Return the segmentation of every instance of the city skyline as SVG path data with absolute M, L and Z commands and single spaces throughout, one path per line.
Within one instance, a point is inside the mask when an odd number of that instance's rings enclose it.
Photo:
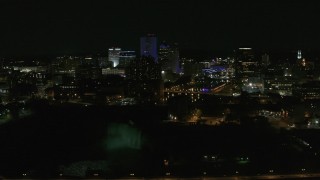
M 0 179 L 70 179 L 186 179 L 249 179 L 320 178 L 320 53 L 319 49 L 320 29 L 318 22 L 320 3 L 300 0 L 262 0 L 258 2 L 251 0 L 234 1 L 228 0 L 145 0 L 83 1 L 69 0 L 65 1 L 47 0 L 0 0 Z
M 80 2 L 72 0 L 65 2 L 48 1 L 44 2 L 33 0 L 27 2 L 21 1 L 13 1 L 3 0 L 1 4 L 0 17 L 2 21 L 0 53 L 4 55 L 45 55 L 50 54 L 100 52 L 110 47 L 119 47 L 130 50 L 139 50 L 139 38 L 149 33 L 156 34 L 159 40 L 178 42 L 181 49 L 195 49 L 209 51 L 213 50 L 220 51 L 245 46 L 261 48 L 289 48 L 302 49 L 306 48 L 315 49 L 320 38 L 318 33 L 320 29 L 316 22 L 319 15 L 318 8 L 320 3 L 297 1 L 262 1 L 256 2 L 247 0 L 239 2 L 227 1 L 198 1 L 190 0 L 182 2 L 176 1 L 159 0 L 147 1 L 143 0 L 135 1 L 92 1 Z

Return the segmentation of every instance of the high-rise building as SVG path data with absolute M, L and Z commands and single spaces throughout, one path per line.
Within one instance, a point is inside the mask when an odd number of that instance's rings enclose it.
M 140 55 L 143 56 L 150 56 L 154 58 L 155 62 L 159 61 L 158 60 L 157 42 L 157 37 L 154 36 L 156 35 L 150 34 L 146 35 L 148 36 L 142 37 L 140 39 Z
M 162 101 L 163 97 L 163 82 L 161 79 L 161 69 L 159 64 L 155 62 L 152 57 L 148 57 L 142 56 L 144 57 L 134 59 L 126 68 L 125 72 L 126 76 L 127 88 L 127 96 L 135 98 L 139 103 L 148 104 L 156 104 Z
M 118 66 L 119 62 L 119 57 L 120 59 L 119 55 L 120 57 L 121 48 L 109 48 L 108 55 L 108 60 L 112 62 L 113 62 L 113 67 L 114 67 Z
M 263 80 L 261 76 L 261 67 L 260 60 L 257 58 L 256 53 L 252 48 L 239 48 L 236 52 L 236 62 L 235 67 L 236 77 L 236 81 L 239 85 L 240 88 L 241 86 L 242 91 L 245 91 L 249 93 L 263 92 L 264 91 L 263 86 Z
M 128 67 L 127 66 L 125 71 L 126 75 L 126 79 L 135 80 L 156 80 L 161 79 L 161 69 L 159 64 L 153 61 L 155 60 L 151 57 L 140 57 L 142 58 L 137 58 L 132 61 Z
M 95 66 L 99 66 L 99 62 L 97 58 L 92 56 L 87 56 L 81 59 L 81 65 L 88 65 Z
M 262 59 L 261 63 L 262 67 L 266 67 L 270 65 L 270 59 L 268 54 L 264 54 L 262 55 Z
M 119 55 L 119 64 L 118 66 L 122 68 L 127 67 L 136 57 L 136 52 L 134 51 L 121 51 Z
M 299 50 L 297 52 L 297 62 L 298 66 L 305 68 L 306 67 L 308 63 L 307 63 L 305 58 L 302 57 L 302 52 L 303 51 Z
M 302 54 L 301 50 L 298 50 L 297 53 L 297 58 L 298 60 L 302 59 Z
M 239 48 L 236 52 L 236 74 L 237 78 L 252 77 L 257 76 L 259 73 L 259 69 L 260 71 L 258 60 L 257 61 L 254 51 L 253 52 L 252 48 Z
M 169 71 L 175 73 L 180 73 L 179 56 L 179 51 L 178 46 L 176 43 L 172 46 L 164 42 L 162 43 L 161 44 L 159 50 L 159 58 L 158 60 L 161 66 L 163 71 Z

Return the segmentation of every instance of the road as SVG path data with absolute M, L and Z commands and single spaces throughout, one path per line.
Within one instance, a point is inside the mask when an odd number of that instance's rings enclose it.
M 232 91 L 233 86 L 234 85 L 230 84 L 225 83 L 212 89 L 211 90 L 210 92 L 194 91 L 187 90 L 183 90 L 177 89 L 179 90 L 173 89 L 175 90 L 169 89 L 164 90 L 165 93 L 179 93 L 183 94 L 184 93 L 201 94 L 212 94 L 228 96 L 232 96 L 233 89 Z
M 293 174 L 275 175 L 277 174 L 272 175 L 246 176 L 238 176 L 218 177 L 206 177 L 186 178 L 167 177 L 159 178 L 140 178 L 134 179 L 136 178 L 120 179 L 123 180 L 129 180 L 127 179 L 134 180 L 178 180 L 253 180 L 258 179 L 262 180 L 275 179 L 310 179 L 308 178 L 316 179 L 320 179 L 320 173 L 313 173 L 307 174 Z
M 215 91 L 214 92 L 213 90 L 214 94 L 218 95 L 227 96 L 233 96 L 234 89 L 233 91 L 234 85 L 229 83 L 230 84 L 225 84 Z

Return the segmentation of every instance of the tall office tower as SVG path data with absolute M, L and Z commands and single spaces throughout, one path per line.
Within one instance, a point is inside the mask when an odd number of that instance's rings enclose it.
M 118 67 L 124 68 L 128 66 L 136 57 L 136 52 L 134 51 L 121 51 L 119 57 L 119 63 Z
M 171 53 L 171 49 L 170 47 L 166 42 L 162 42 L 160 45 L 159 50 L 159 55 L 158 59 L 159 63 L 162 67 L 163 70 L 164 66 L 166 66 L 168 62 L 169 56 L 172 52 Z
M 239 78 L 249 77 L 256 76 L 259 74 L 259 69 L 260 71 L 258 60 L 257 61 L 254 51 L 251 49 L 253 48 L 238 48 L 240 49 L 236 50 L 236 76 Z
M 244 91 L 245 91 L 249 93 L 262 92 L 264 91 L 263 85 L 263 81 L 261 75 L 261 67 L 259 62 L 259 58 L 257 58 L 256 54 L 253 50 L 252 48 L 240 48 L 235 52 L 237 52 L 236 57 L 236 81 L 240 86 L 243 92 Z
M 302 59 L 302 55 L 301 50 L 298 50 L 297 53 L 297 59 L 300 60 Z
M 161 102 L 163 98 L 163 83 L 161 79 L 161 69 L 159 64 L 155 62 L 152 57 L 148 57 L 142 56 L 144 57 L 134 59 L 130 64 L 125 70 L 127 86 L 127 96 L 136 98 L 137 102 L 142 103 L 153 104 Z
M 159 51 L 159 60 L 158 58 L 159 63 L 161 66 L 163 71 L 169 71 L 175 73 L 180 73 L 179 58 L 179 51 L 178 46 L 176 43 L 172 46 L 168 45 L 166 42 L 162 42 L 164 43 L 161 43 Z
M 156 63 L 158 60 L 157 43 L 157 37 L 154 36 L 156 35 L 150 34 L 146 35 L 148 36 L 142 37 L 140 39 L 140 53 L 141 57 L 144 56 L 152 56 Z
M 270 59 L 268 54 L 264 54 L 262 55 L 262 59 L 261 63 L 262 67 L 266 67 L 270 65 Z
M 297 52 L 297 65 L 304 68 L 308 69 L 310 64 L 310 63 L 306 61 L 306 59 L 302 57 L 302 52 L 303 51 L 299 50 Z
M 113 67 L 114 67 L 118 66 L 119 62 L 119 58 L 121 50 L 121 48 L 109 48 L 108 55 L 108 60 L 112 62 L 113 62 Z
M 133 80 L 161 80 L 161 69 L 159 64 L 153 61 L 155 60 L 151 57 L 142 57 L 140 58 L 136 58 L 131 62 L 129 66 L 127 66 L 125 71 L 126 75 L 126 79 Z
M 97 58 L 92 56 L 87 56 L 81 59 L 81 65 L 88 65 L 95 66 L 99 66 L 99 62 Z

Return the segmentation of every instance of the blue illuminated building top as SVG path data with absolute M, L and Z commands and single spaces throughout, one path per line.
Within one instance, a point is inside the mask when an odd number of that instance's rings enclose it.
M 150 56 L 154 58 L 157 63 L 158 58 L 157 45 L 157 37 L 153 36 L 155 35 L 149 35 L 140 38 L 140 55 L 143 56 Z

